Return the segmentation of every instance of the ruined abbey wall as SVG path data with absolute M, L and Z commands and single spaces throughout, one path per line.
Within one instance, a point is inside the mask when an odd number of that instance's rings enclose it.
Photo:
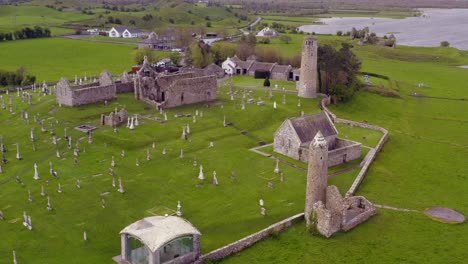
M 73 89 L 72 92 L 72 106 L 76 106 L 90 104 L 99 102 L 107 100 L 111 100 L 116 98 L 116 89 L 115 85 L 109 85 L 105 86 L 101 86 L 85 88 Z
M 133 93 L 134 91 L 134 83 L 132 82 L 128 82 L 124 83 L 124 82 L 117 81 L 116 83 L 115 81 L 116 88 L 116 92 L 117 94 L 124 93 Z
M 166 98 L 164 108 L 169 108 L 189 104 L 211 101 L 217 99 L 217 83 L 216 76 L 208 76 L 204 77 L 200 77 L 183 79 L 179 79 L 174 82 L 166 91 Z

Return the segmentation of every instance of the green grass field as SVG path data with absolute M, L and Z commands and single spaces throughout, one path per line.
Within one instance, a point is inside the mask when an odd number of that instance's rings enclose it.
M 0 43 L 0 56 L 2 59 L 2 64 L 0 68 L 6 70 L 14 70 L 23 65 L 32 74 L 36 76 L 38 82 L 47 81 L 57 81 L 62 77 L 74 78 L 75 75 L 81 76 L 88 75 L 98 75 L 103 69 L 107 69 L 113 74 L 120 74 L 124 71 L 129 71 L 133 61 L 133 54 L 134 48 L 126 45 L 120 45 L 73 40 L 57 38 L 47 38 L 49 39 L 26 40 Z
M 65 31 L 56 29 L 56 26 L 66 23 L 81 21 L 85 19 L 89 19 L 90 16 L 77 12 L 61 12 L 47 7 L 39 6 L 19 5 L 21 6 L 2 5 L 0 9 L 0 32 L 9 32 L 29 26 L 29 27 L 33 27 L 36 25 L 50 27 L 53 35 L 55 35 L 64 33 Z

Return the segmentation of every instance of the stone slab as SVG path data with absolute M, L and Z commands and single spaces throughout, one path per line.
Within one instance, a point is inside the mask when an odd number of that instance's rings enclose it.
M 447 223 L 463 223 L 466 219 L 464 215 L 454 210 L 449 208 L 439 207 L 433 207 L 426 210 L 425 209 L 425 214 L 442 222 Z

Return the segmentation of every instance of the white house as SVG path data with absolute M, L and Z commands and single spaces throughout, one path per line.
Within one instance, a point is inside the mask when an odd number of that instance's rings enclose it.
M 138 38 L 143 36 L 144 34 L 141 30 L 137 29 L 130 29 L 126 27 L 113 27 L 109 32 L 109 37 L 118 38 L 120 37 L 125 38 Z
M 231 75 L 235 75 L 236 73 L 236 69 L 237 65 L 236 60 L 237 56 L 236 58 L 230 58 L 228 57 L 222 64 L 221 68 L 224 70 L 226 74 Z
M 99 34 L 99 30 L 95 28 L 93 29 L 89 29 L 85 31 L 90 35 L 97 35 Z
M 273 37 L 277 37 L 279 36 L 278 32 L 268 27 L 265 27 L 256 34 L 257 37 L 265 37 L 269 38 Z

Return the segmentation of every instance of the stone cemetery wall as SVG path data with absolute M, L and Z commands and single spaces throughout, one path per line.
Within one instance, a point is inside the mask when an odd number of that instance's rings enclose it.
M 388 139 L 388 131 L 384 128 L 378 126 L 366 124 L 348 120 L 342 119 L 337 118 L 326 106 L 331 103 L 329 98 L 322 99 L 320 104 L 323 111 L 324 111 L 337 123 L 341 123 L 359 127 L 367 129 L 375 130 L 384 134 L 379 141 L 373 152 L 372 149 L 366 157 L 366 160 L 360 172 L 351 186 L 346 195 L 348 197 L 354 195 L 365 176 L 371 164 L 375 158 L 377 154 L 382 148 Z
M 175 81 L 172 86 L 168 88 L 164 107 L 169 108 L 184 105 L 215 100 L 217 97 L 217 83 L 216 76 L 207 76 L 205 77 L 200 77 L 185 79 L 180 79 Z
M 122 83 L 124 82 L 118 81 L 116 83 L 115 81 L 116 88 L 116 92 L 117 94 L 124 93 L 133 93 L 134 91 L 134 83 L 132 82 Z
M 107 100 L 111 100 L 116 98 L 116 86 L 112 84 L 113 85 L 104 86 L 92 87 L 80 89 L 74 89 L 72 97 L 72 106 L 76 106 L 95 103 Z
M 201 256 L 198 261 L 194 262 L 198 264 L 208 260 L 219 260 L 227 257 L 255 244 L 257 242 L 270 236 L 275 233 L 284 231 L 285 230 L 294 224 L 303 220 L 304 216 L 304 212 L 291 217 L 274 224 L 260 231 L 230 244 Z

